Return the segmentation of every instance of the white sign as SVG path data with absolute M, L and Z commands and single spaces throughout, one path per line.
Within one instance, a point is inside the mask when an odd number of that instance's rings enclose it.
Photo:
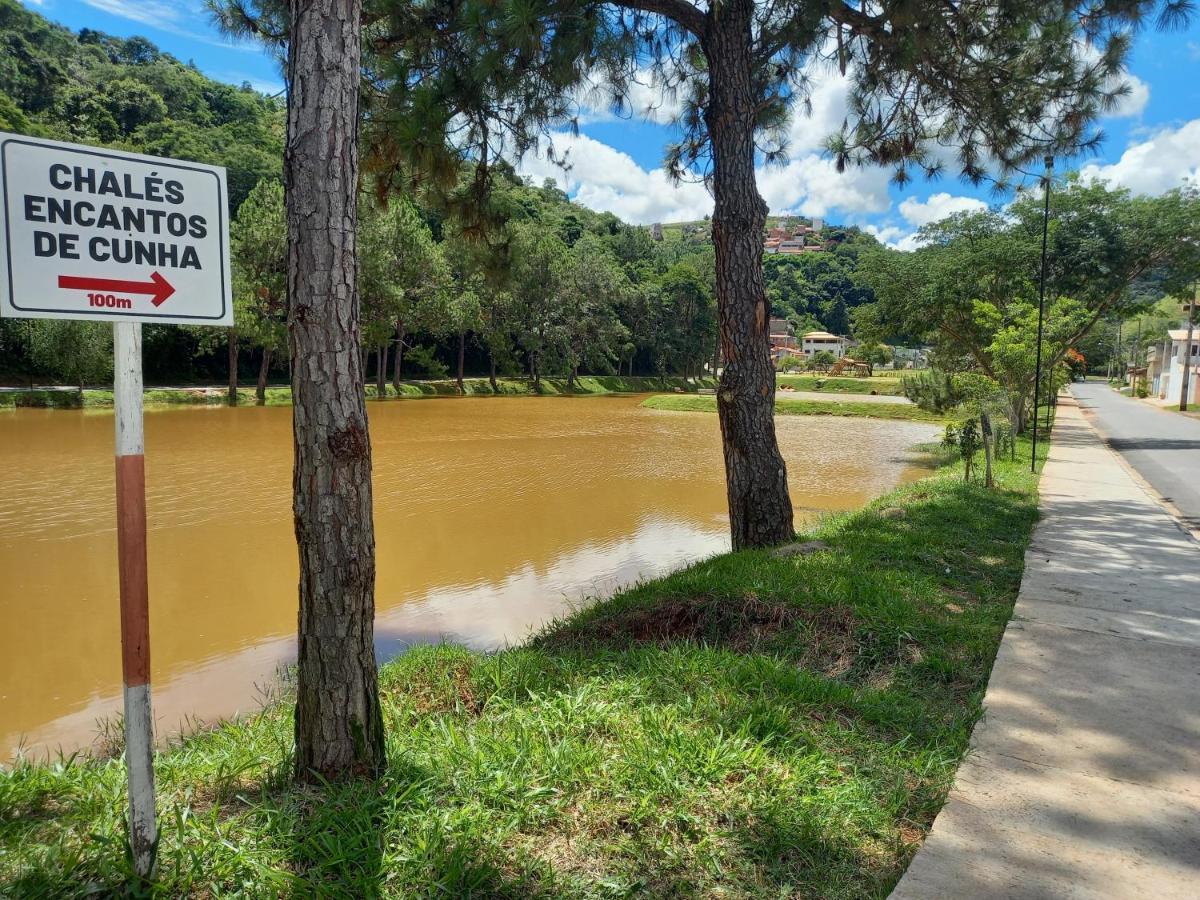
M 16 317 L 124 321 L 228 326 L 233 323 L 225 172 L 224 168 L 0 133 L 0 183 L 3 193 L 0 220 L 4 259 L 0 259 L 0 315 Z

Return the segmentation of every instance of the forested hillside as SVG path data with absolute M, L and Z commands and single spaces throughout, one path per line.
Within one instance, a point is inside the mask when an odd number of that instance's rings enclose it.
M 841 335 L 850 335 L 852 330 L 851 312 L 858 307 L 875 301 L 874 291 L 858 275 L 859 255 L 880 248 L 880 244 L 871 236 L 856 228 L 825 227 L 821 233 L 829 248 L 823 252 L 794 255 L 771 254 L 764 257 L 764 276 L 773 314 L 789 319 L 797 333 L 820 328 Z
M 491 202 L 500 219 L 484 237 L 457 221 L 442 200 L 421 195 L 406 197 L 365 183 L 361 217 L 363 350 L 380 391 L 404 378 L 458 375 L 526 376 L 537 385 L 542 377 L 616 373 L 635 375 L 700 374 L 717 352 L 712 242 L 668 231 L 665 241 L 654 241 L 648 230 L 574 204 L 552 182 L 531 186 L 510 171 L 498 177 Z M 0 130 L 223 165 L 229 174 L 237 327 L 230 331 L 160 325 L 145 328 L 145 370 L 149 383 L 226 381 L 231 358 L 244 378 L 287 378 L 281 166 L 284 135 L 283 99 L 214 81 L 140 37 L 124 39 L 90 30 L 75 33 L 10 0 L 0 0 Z M 857 230 L 828 228 L 830 251 L 797 257 L 768 257 L 766 273 L 773 310 L 803 328 L 818 326 L 846 334 L 850 310 L 873 297 L 855 278 L 857 254 L 875 241 Z M 0 322 L 0 377 L 11 383 L 56 381 L 68 383 L 103 382 L 109 377 L 110 328 L 79 323 L 11 321 Z
M 262 177 L 280 178 L 284 131 L 283 101 L 260 95 L 248 86 L 237 87 L 210 80 L 194 67 L 160 51 L 144 37 L 124 39 L 85 29 L 77 34 L 30 11 L 13 0 L 0 0 L 0 130 L 181 158 L 227 167 L 232 213 Z

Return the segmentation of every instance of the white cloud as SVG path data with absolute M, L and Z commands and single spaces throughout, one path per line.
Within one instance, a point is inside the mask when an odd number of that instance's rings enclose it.
M 847 102 L 852 83 L 850 78 L 823 64 L 814 64 L 807 70 L 810 79 L 809 102 L 812 115 L 806 115 L 803 105 L 798 104 L 793 110 L 788 132 L 788 153 L 793 156 L 822 151 L 827 138 L 839 130 L 847 114 Z
M 835 209 L 850 216 L 886 212 L 890 206 L 888 192 L 889 174 L 880 168 L 849 168 L 839 175 L 833 162 L 815 153 L 809 153 L 782 166 L 759 169 L 757 173 L 759 191 L 774 214 L 794 212 L 807 216 L 827 216 Z
M 647 170 L 640 167 L 632 157 L 586 135 L 556 134 L 554 138 L 555 153 L 566 155 L 570 168 L 565 171 L 542 155 L 528 155 L 518 163 L 518 171 L 539 181 L 548 177 L 559 183 L 576 201 L 594 210 L 612 212 L 624 220 L 635 224 L 698 219 L 712 212 L 712 198 L 702 183 L 689 182 L 674 185 L 662 170 Z
M 651 70 L 639 69 L 629 84 L 623 112 L 619 115 L 614 112 L 609 101 L 612 92 L 604 81 L 590 80 L 576 93 L 576 100 L 580 107 L 579 123 L 605 122 L 631 118 L 656 124 L 667 125 L 674 123 L 683 111 L 683 94 L 678 91 L 667 91 L 657 76 Z
M 895 225 L 878 226 L 867 224 L 863 230 L 891 248 L 903 251 L 911 251 L 920 247 L 922 243 L 918 232 L 910 229 Z
M 827 216 L 835 210 L 852 218 L 885 212 L 891 207 L 888 193 L 889 173 L 877 168 L 849 169 L 841 175 L 823 153 L 825 140 L 839 129 L 846 115 L 851 80 L 826 63 L 815 63 L 808 69 L 811 116 L 799 104 L 794 110 L 787 134 L 788 162 L 780 166 L 764 167 L 757 171 L 758 187 L 773 214 L 794 213 L 810 216 Z M 711 211 L 713 201 L 701 184 L 672 185 L 662 172 L 642 170 L 629 156 L 586 136 L 574 139 L 561 135 L 555 137 L 556 149 L 570 148 L 573 168 L 567 175 L 543 159 L 523 161 L 520 170 L 537 178 L 554 177 L 579 202 L 597 209 L 609 210 L 627 220 L 642 223 L 696 218 Z M 682 108 L 682 97 L 664 96 L 660 85 L 649 71 L 641 71 L 630 88 L 629 103 L 635 117 L 660 124 L 673 122 Z M 579 95 L 582 122 L 614 120 L 615 116 L 604 104 L 605 86 L 596 83 Z
M 557 154 L 566 154 L 569 166 L 566 172 L 543 155 L 529 155 L 518 164 L 518 171 L 537 180 L 552 178 L 578 202 L 593 209 L 612 212 L 628 222 L 643 224 L 661 221 L 694 220 L 712 212 L 712 199 L 702 182 L 686 182 L 674 185 L 662 170 L 641 168 L 630 155 L 585 135 L 556 134 L 553 145 Z M 882 213 L 890 209 L 887 172 L 879 169 L 851 169 L 840 175 L 832 162 L 812 152 L 785 165 L 757 170 L 758 187 L 773 214 L 793 212 L 808 216 L 827 216 L 835 210 L 850 217 Z
M 178 26 L 182 24 L 185 11 L 181 4 L 164 0 L 82 0 L 86 5 L 107 13 L 141 23 L 164 28 L 170 25 Z
M 1129 86 L 1130 92 L 1119 100 L 1116 107 L 1106 115 L 1115 118 L 1129 118 L 1141 116 L 1150 98 L 1150 87 L 1145 81 L 1132 74 L 1126 74 L 1123 79 Z
M 1137 194 L 1159 194 L 1188 182 L 1197 183 L 1200 179 L 1200 119 L 1194 119 L 1179 127 L 1160 130 L 1146 140 L 1128 147 L 1117 162 L 1110 164 L 1090 164 L 1081 168 L 1080 175 L 1085 180 L 1100 180 L 1116 186 L 1126 187 Z
M 221 40 L 207 36 L 208 14 L 202 3 L 191 0 L 81 0 L 88 6 L 106 13 L 155 28 L 159 30 L 208 44 L 233 49 L 255 51 L 261 49 L 254 45 Z
M 978 212 L 987 209 L 987 204 L 979 199 L 962 196 L 954 196 L 944 191 L 932 195 L 923 201 L 913 197 L 907 198 L 899 204 L 899 212 L 910 225 L 918 227 L 938 221 L 958 212 Z

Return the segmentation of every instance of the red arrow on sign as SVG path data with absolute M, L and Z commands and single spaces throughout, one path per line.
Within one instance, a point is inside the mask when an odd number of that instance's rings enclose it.
M 174 293 L 176 289 L 156 271 L 150 277 L 150 281 L 145 282 L 117 279 L 96 278 L 80 276 L 58 276 L 58 285 L 60 289 L 73 289 L 118 291 L 125 293 L 145 294 L 152 295 L 151 302 L 157 308 Z

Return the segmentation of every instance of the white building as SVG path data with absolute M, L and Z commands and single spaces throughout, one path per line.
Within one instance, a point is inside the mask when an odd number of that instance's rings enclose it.
M 818 352 L 823 351 L 830 351 L 836 359 L 844 356 L 849 343 L 849 339 L 835 335 L 825 331 L 814 331 L 803 334 L 801 348 L 805 358 L 810 358 Z
M 1200 396 L 1200 326 L 1194 329 L 1191 347 L 1186 348 L 1187 328 L 1170 330 L 1167 351 L 1159 366 L 1149 365 L 1152 381 L 1151 394 L 1168 404 L 1179 404 L 1181 397 L 1185 360 L 1190 369 L 1188 403 L 1197 403 Z M 1151 362 L 1156 362 L 1159 350 L 1155 347 Z M 1159 370 L 1155 377 L 1155 367 Z

